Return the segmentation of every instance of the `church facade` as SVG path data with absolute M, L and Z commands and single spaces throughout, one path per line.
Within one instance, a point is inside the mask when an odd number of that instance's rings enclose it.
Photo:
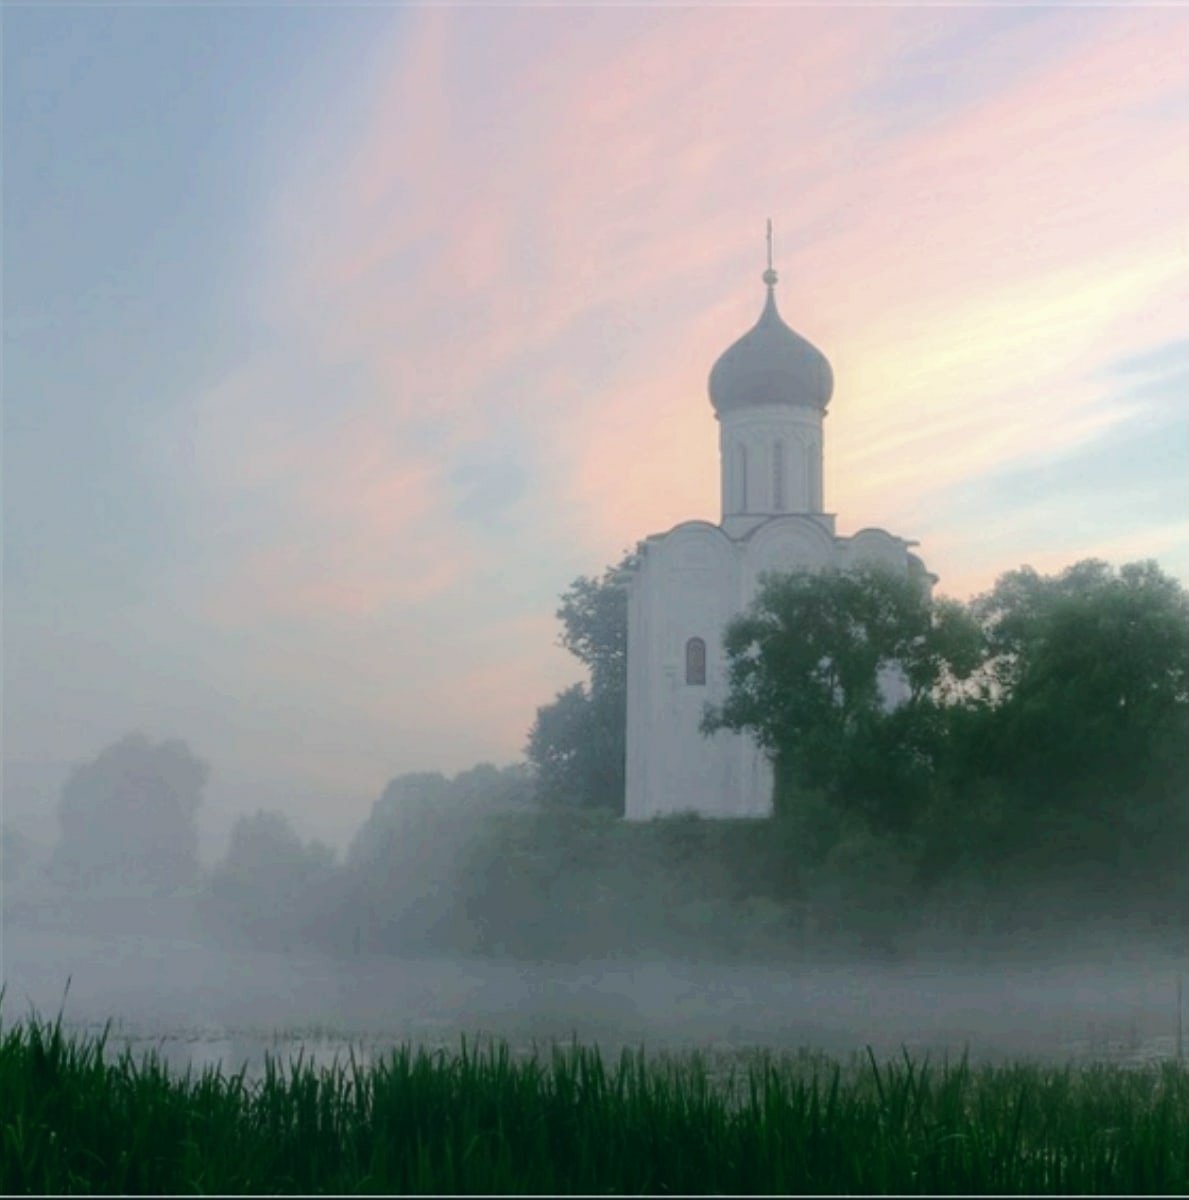
M 719 424 L 721 523 L 693 520 L 647 538 L 628 577 L 627 702 L 625 818 L 636 821 L 689 811 L 706 817 L 764 817 L 772 814 L 773 770 L 766 754 L 747 735 L 721 731 L 707 737 L 698 729 L 706 703 L 721 704 L 727 691 L 727 665 L 721 642 L 726 624 L 752 602 L 763 573 L 851 567 L 868 562 L 919 576 L 926 587 L 934 581 L 910 549 L 915 543 L 870 527 L 848 537 L 836 535 L 834 516 L 823 509 L 823 422 L 833 389 L 833 371 L 823 354 L 783 322 L 775 301 L 776 273 L 770 264 L 762 279 L 768 292 L 758 323 L 723 353 L 709 375 L 709 397 Z M 890 675 L 883 681 L 886 700 L 894 704 L 898 682 Z

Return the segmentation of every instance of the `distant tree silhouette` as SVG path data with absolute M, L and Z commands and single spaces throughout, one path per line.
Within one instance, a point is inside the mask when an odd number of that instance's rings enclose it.
M 94 760 L 76 766 L 63 788 L 58 808 L 61 834 L 50 864 L 50 875 L 62 885 L 85 888 L 129 884 L 163 895 L 194 884 L 199 873 L 196 816 L 209 771 L 182 740 L 154 742 L 135 732 L 102 751 Z
M 481 882 L 468 875 L 467 866 L 473 845 L 491 836 L 491 828 L 505 816 L 533 810 L 531 776 L 523 765 L 501 768 L 482 763 L 449 779 L 438 772 L 409 773 L 391 780 L 348 847 L 345 864 L 353 898 L 351 903 L 362 946 L 369 949 L 427 949 L 436 945 L 467 949 L 470 934 L 464 901 Z
M 333 849 L 316 839 L 304 844 L 285 813 L 261 810 L 249 816 L 241 816 L 233 826 L 226 855 L 211 872 L 206 888 L 205 907 L 220 927 L 234 927 L 256 939 L 289 943 L 316 933 L 334 899 L 335 857 Z

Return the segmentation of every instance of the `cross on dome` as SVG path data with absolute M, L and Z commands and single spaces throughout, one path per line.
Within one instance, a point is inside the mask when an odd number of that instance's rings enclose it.
M 773 234 L 772 219 L 767 218 L 767 268 L 762 277 L 764 283 L 771 289 L 779 279 L 773 265 Z

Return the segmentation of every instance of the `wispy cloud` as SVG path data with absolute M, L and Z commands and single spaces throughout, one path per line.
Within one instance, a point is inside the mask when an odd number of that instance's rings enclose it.
M 1028 513 L 998 510 L 981 481 L 1071 455 L 1127 428 L 1142 405 L 1109 371 L 1183 334 L 1186 324 L 1186 19 L 1171 10 L 998 11 L 880 7 L 674 10 L 408 9 L 395 26 L 361 122 L 347 120 L 328 96 L 324 121 L 290 175 L 278 178 L 261 234 L 266 272 L 255 288 L 260 349 L 158 432 L 191 504 L 195 551 L 178 586 L 267 688 L 297 696 L 329 679 L 355 732 L 309 756 L 337 764 L 391 729 L 400 760 L 458 765 L 490 747 L 517 751 L 533 709 L 577 671 L 553 645 L 555 595 L 579 571 L 595 573 L 638 538 L 691 516 L 718 516 L 717 428 L 705 393 L 712 360 L 759 316 L 763 218 L 775 217 L 783 315 L 831 357 L 838 383 L 827 424 L 827 500 L 843 531 L 877 523 L 914 538 L 950 592 L 986 585 L 999 569 L 1093 554 L 1167 553 L 1189 571 L 1189 542 L 1180 507 L 1146 508 L 1143 530 L 1095 520 L 1113 498 L 1053 492 Z M 436 733 L 444 710 L 469 724 L 461 742 Z M 294 737 L 312 714 L 280 722 Z
M 828 492 L 845 525 L 910 519 L 957 482 L 1086 441 L 1129 415 L 1095 374 L 1104 354 L 1141 349 L 1184 319 L 1184 214 L 1173 199 L 1186 156 L 1176 101 L 1186 93 L 1178 18 L 1156 11 L 990 22 L 984 13 L 949 12 L 945 22 L 897 9 L 607 14 L 417 10 L 403 26 L 363 129 L 351 132 L 317 174 L 287 180 L 275 210 L 281 255 L 267 297 L 278 325 L 300 344 L 301 378 L 233 380 L 204 401 L 209 481 L 248 490 L 279 514 L 269 536 L 244 549 L 218 595 L 224 614 L 360 615 L 464 586 L 484 562 L 473 535 L 474 504 L 510 452 L 475 453 L 515 425 L 515 494 L 525 536 L 565 542 L 597 563 L 653 529 L 717 510 L 716 430 L 704 395 L 713 356 L 755 319 L 761 294 L 748 265 L 762 213 L 775 212 L 786 275 L 784 314 L 833 358 L 839 385 L 828 423 Z M 903 89 L 904 69 L 932 43 L 949 54 L 915 92 Z M 946 103 L 945 82 L 968 59 L 980 65 L 980 83 Z M 348 363 L 361 374 L 348 395 L 317 391 Z M 488 76 L 499 84 L 484 102 L 467 90 L 467 81 Z M 549 56 L 527 52 L 544 37 Z

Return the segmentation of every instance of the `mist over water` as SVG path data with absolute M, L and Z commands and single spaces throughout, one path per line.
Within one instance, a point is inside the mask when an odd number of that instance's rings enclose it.
M 286 1059 L 303 1046 L 306 1060 L 328 1062 L 351 1046 L 366 1059 L 400 1042 L 457 1050 L 461 1036 L 505 1038 L 517 1053 L 573 1037 L 614 1054 L 624 1047 L 737 1055 L 752 1049 L 823 1052 L 844 1058 L 870 1045 L 877 1054 L 962 1054 L 989 1061 L 1023 1057 L 1049 1061 L 1145 1061 L 1175 1054 L 1177 961 L 1168 956 L 1119 946 L 1076 958 L 974 964 L 938 958 L 894 965 L 859 960 L 811 965 L 715 964 L 656 959 L 552 964 L 472 957 L 331 956 L 309 951 L 278 952 L 222 948 L 191 935 L 78 933 L 8 925 L 3 937 L 4 1020 L 11 1023 L 34 1009 L 45 1018 L 61 1011 L 68 1028 L 97 1030 L 112 1021 L 111 1048 L 154 1049 L 173 1065 L 259 1070 L 266 1052 Z
M 770 831 L 761 826 L 682 821 L 629 828 L 607 816 L 534 810 L 523 802 L 520 776 L 487 767 L 457 777 L 409 776 L 389 784 L 340 866 L 328 851 L 303 843 L 275 813 L 246 820 L 223 861 L 182 886 L 151 852 L 89 881 L 59 883 L 49 868 L 74 862 L 61 849 L 47 867 L 31 861 L 5 880 L 2 941 L 3 1021 L 61 1013 L 68 1029 L 97 1032 L 111 1022 L 109 1050 L 156 1051 L 173 1066 L 261 1070 L 265 1054 L 328 1062 L 352 1049 L 365 1061 L 400 1043 L 457 1051 L 461 1039 L 500 1038 L 517 1054 L 575 1038 L 615 1056 L 623 1048 L 738 1056 L 756 1049 L 846 1057 L 864 1051 L 1001 1060 L 1142 1062 L 1176 1053 L 1178 975 L 1189 966 L 1179 922 L 1158 923 L 1138 904 L 1114 926 L 1073 904 L 1014 889 L 1014 920 L 973 936 L 978 899 L 935 904 L 940 924 L 900 917 L 902 929 L 888 927 L 894 896 L 870 857 L 853 870 L 855 885 L 816 907 L 820 915 L 848 918 L 846 927 L 811 935 L 794 902 L 771 899 L 774 886 L 788 887 L 787 866 L 766 854 Z M 80 835 L 72 844 L 81 864 L 95 845 Z M 160 752 L 131 742 L 117 749 L 126 756 Z M 124 851 L 105 821 L 109 846 Z

